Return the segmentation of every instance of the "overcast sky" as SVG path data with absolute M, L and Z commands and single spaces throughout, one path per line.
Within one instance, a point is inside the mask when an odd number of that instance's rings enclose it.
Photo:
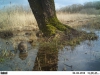
M 55 5 L 57 9 L 68 5 L 77 4 L 82 4 L 86 2 L 100 1 L 100 0 L 53 0 L 55 1 Z M 28 5 L 28 0 L 0 0 L 0 7 L 7 6 L 5 5 L 10 5 L 10 3 L 11 1 L 13 6 L 15 4 Z

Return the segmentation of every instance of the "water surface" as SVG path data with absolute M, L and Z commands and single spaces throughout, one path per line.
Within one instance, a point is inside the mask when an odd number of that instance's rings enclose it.
M 0 45 L 2 45 L 0 51 L 1 51 L 4 47 L 7 51 L 8 50 L 12 50 L 10 51 L 12 52 L 16 55 L 9 59 L 8 57 L 5 61 L 1 62 L 0 63 L 0 71 L 31 71 L 33 68 L 36 56 L 37 56 L 38 48 L 36 47 L 32 47 L 32 46 L 28 44 L 28 52 L 24 54 L 20 54 L 18 50 L 17 49 L 17 53 L 14 53 L 14 49 L 13 45 L 9 42 L 10 44 L 9 45 L 11 46 L 7 46 L 8 47 L 10 48 L 7 49 L 5 47 L 6 47 L 6 45 L 6 41 L 4 40 L 5 41 L 0 40 L 1 44 L 0 42 Z
M 100 31 L 95 30 L 95 32 L 99 37 L 97 40 L 93 41 L 87 40 L 80 43 L 80 45 L 75 46 L 77 47 L 66 46 L 62 48 L 64 49 L 59 50 L 58 55 L 58 59 L 57 63 L 58 62 L 57 66 L 54 67 L 57 68 L 58 71 L 100 71 L 100 35 Z M 0 71 L 17 71 L 15 70 L 20 71 L 20 70 L 25 71 L 32 71 L 35 63 L 38 52 L 39 47 L 38 46 L 36 47 L 32 46 L 29 44 L 28 43 L 28 47 L 31 47 L 31 49 L 29 49 L 27 54 L 25 54 L 23 58 L 22 54 L 21 56 L 19 52 L 15 53 L 15 56 L 14 57 L 10 59 L 6 59 L 6 61 L 2 62 L 0 62 Z M 2 49 L 13 50 L 14 50 L 13 45 L 10 41 L 11 40 L 6 40 L 0 39 L 0 52 Z M 7 43 L 7 42 L 9 42 L 8 46 Z M 85 30 L 84 28 L 83 30 Z M 41 64 L 40 62 L 39 64 Z M 89 33 L 89 30 L 88 31 Z
M 58 60 L 59 60 L 58 63 L 58 71 L 65 70 L 70 71 L 74 71 L 72 70 L 77 71 L 100 71 L 100 31 L 95 31 L 95 33 L 99 36 L 98 40 L 92 41 L 87 40 L 83 42 L 81 42 L 81 44 L 76 46 L 75 48 L 69 47 L 70 46 L 66 46 L 61 50 L 59 51 Z

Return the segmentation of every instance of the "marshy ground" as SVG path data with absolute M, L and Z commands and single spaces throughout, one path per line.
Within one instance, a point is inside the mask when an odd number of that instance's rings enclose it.
M 99 47 L 97 48 L 95 53 L 94 54 L 97 58 L 92 57 L 93 55 L 94 49 L 96 46 L 95 47 L 91 46 L 92 50 L 92 54 L 90 53 L 89 53 L 88 49 L 90 47 L 91 43 L 94 45 L 94 43 L 98 44 L 100 43 L 99 39 L 100 19 L 100 15 L 96 15 L 80 14 L 79 13 L 73 14 L 63 13 L 61 12 L 57 13 L 57 16 L 60 21 L 61 22 L 75 29 L 70 31 L 67 34 L 67 31 L 65 36 L 62 32 L 60 32 L 54 37 L 47 38 L 45 37 L 37 37 L 36 35 L 39 31 L 36 21 L 31 11 L 29 12 L 22 11 L 18 10 L 17 12 L 14 10 L 13 9 L 5 10 L 7 9 L 0 11 L 0 17 L 1 15 L 0 22 L 0 67 L 2 64 L 2 68 L 1 66 L 0 70 L 41 70 L 64 70 L 89 70 L 91 69 L 86 69 L 86 67 L 82 69 L 78 68 L 77 65 L 79 63 L 81 59 L 84 60 L 83 62 L 88 64 L 89 61 L 86 62 L 85 60 L 85 56 L 87 55 L 86 60 L 90 59 L 91 60 L 99 59 Z M 28 55 L 27 53 L 22 55 L 18 52 L 18 44 L 22 41 L 23 41 L 27 42 L 28 48 Z M 99 70 L 99 68 L 96 69 L 97 66 L 91 66 L 94 68 L 91 70 Z M 91 40 L 98 40 L 98 42 L 96 42 L 96 41 L 90 43 Z M 94 65 L 95 65 L 96 62 L 90 62 Z M 79 32 L 73 30 L 76 29 L 81 32 Z M 84 50 L 84 54 L 80 55 Z M 74 60 L 74 55 L 77 55 L 77 58 L 76 56 Z M 62 35 L 60 38 L 61 39 L 57 38 Z M 76 63 L 76 60 L 79 61 L 79 62 Z M 99 60 L 96 60 L 98 64 Z M 90 33 L 85 33 L 88 32 L 88 29 Z M 83 46 L 84 48 L 79 48 Z M 88 58 L 88 56 L 93 58 Z M 86 40 L 85 44 L 84 45 L 84 40 L 85 42 Z M 75 53 L 75 52 L 79 52 L 80 53 Z M 85 45 L 86 44 L 89 44 L 87 45 L 89 46 Z M 71 52 L 72 52 L 74 53 L 71 54 Z M 68 63 L 68 64 L 65 63 L 69 62 Z M 63 66 L 67 65 L 66 66 L 66 67 Z M 81 57 L 83 58 L 78 58 Z M 69 63 L 72 62 L 74 63 Z M 98 34 L 97 32 L 98 30 Z M 87 48 L 86 47 L 85 46 L 87 46 Z M 83 49 L 85 48 L 87 49 Z M 97 56 L 96 54 L 97 52 Z M 67 57 L 66 55 L 67 53 Z M 71 55 L 70 57 L 70 53 Z M 84 32 L 85 31 L 87 32 Z M 22 60 L 23 59 L 25 60 Z M 71 61 L 68 61 L 69 60 Z M 82 64 L 81 65 L 82 67 Z

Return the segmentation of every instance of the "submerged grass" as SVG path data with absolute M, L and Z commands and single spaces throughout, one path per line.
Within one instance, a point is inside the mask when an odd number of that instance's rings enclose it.
M 0 53 L 0 62 L 5 62 L 6 59 L 10 59 L 14 57 L 16 55 L 9 50 L 1 50 Z
M 0 62 L 4 62 L 6 60 L 4 58 L 0 58 Z

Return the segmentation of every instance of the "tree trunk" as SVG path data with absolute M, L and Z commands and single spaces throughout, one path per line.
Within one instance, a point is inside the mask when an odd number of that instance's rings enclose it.
M 56 16 L 55 7 L 54 0 L 28 0 L 33 13 L 35 17 L 38 24 L 39 28 L 43 33 L 45 36 L 50 36 L 56 34 L 57 29 L 58 30 L 62 31 L 66 30 L 66 26 L 59 22 L 59 21 Z

